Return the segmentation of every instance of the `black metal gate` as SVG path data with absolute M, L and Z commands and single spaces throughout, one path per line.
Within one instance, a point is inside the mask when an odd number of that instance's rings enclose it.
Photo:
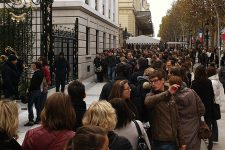
M 26 91 L 29 82 L 30 74 L 30 64 L 35 61 L 41 56 L 45 56 L 48 60 L 50 67 L 53 86 L 54 86 L 53 66 L 55 59 L 60 51 L 62 51 L 66 54 L 66 58 L 70 64 L 71 70 L 70 74 L 68 76 L 68 81 L 78 78 L 78 38 L 78 20 L 77 18 L 73 29 L 69 30 L 59 29 L 56 25 L 53 30 L 52 19 L 52 6 L 53 0 L 0 0 L 0 14 L 0 55 L 5 54 L 5 49 L 10 49 L 15 51 L 20 59 L 22 60 L 25 67 L 25 70 L 23 74 L 23 78 L 21 80 L 23 84 L 23 90 Z
M 53 47 L 54 57 L 48 59 L 52 62 L 54 62 L 54 59 L 57 59 L 60 52 L 63 52 L 65 57 L 68 62 L 70 67 L 70 71 L 67 76 L 67 82 L 71 81 L 78 78 L 78 36 L 78 18 L 76 18 L 76 22 L 75 23 L 74 28 L 68 28 L 65 26 L 53 25 L 53 37 L 52 35 Z M 51 71 L 53 71 L 53 67 L 51 62 L 50 64 Z M 54 81 L 51 83 L 55 83 Z M 53 77 L 52 79 L 54 79 Z

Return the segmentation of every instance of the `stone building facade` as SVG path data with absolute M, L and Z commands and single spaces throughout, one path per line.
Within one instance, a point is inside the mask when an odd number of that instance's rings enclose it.
M 127 28 L 127 32 L 131 34 L 132 36 L 136 36 L 144 34 L 147 35 L 153 35 L 153 27 L 151 17 L 151 13 L 149 9 L 150 7 L 149 2 L 148 4 L 147 0 L 134 0 L 136 1 L 130 0 L 119 0 L 119 23 L 123 29 Z
M 53 4 L 53 24 L 55 24 L 69 27 L 73 29 L 76 18 L 78 18 L 79 29 L 78 30 L 78 78 L 83 79 L 87 78 L 93 75 L 94 73 L 93 61 L 95 57 L 96 53 L 100 53 L 106 50 L 114 48 L 118 48 L 119 42 L 119 37 L 118 14 L 118 0 L 77 0 L 67 1 L 55 0 Z

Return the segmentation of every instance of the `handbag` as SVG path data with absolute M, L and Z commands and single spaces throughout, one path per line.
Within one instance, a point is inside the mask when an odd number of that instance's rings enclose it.
M 133 121 L 135 124 L 136 128 L 138 132 L 138 141 L 137 150 L 149 150 L 149 149 L 144 138 L 140 128 L 136 120 L 133 120 Z
M 102 72 L 102 67 L 100 66 L 95 68 L 95 72 L 98 72 L 96 73 Z
M 199 120 L 200 127 L 199 128 L 198 135 L 200 139 L 209 139 L 210 138 L 212 134 L 211 131 L 206 123 L 206 122 L 201 120 L 201 115 L 200 117 L 199 113 L 200 115 L 199 110 L 197 102 L 197 98 L 196 101 L 196 107 Z M 194 92 L 195 96 L 197 94 L 192 90 Z
M 213 117 L 212 115 L 213 119 L 217 120 L 221 119 L 221 116 L 220 105 L 215 103 L 213 105 L 213 109 L 212 113 Z

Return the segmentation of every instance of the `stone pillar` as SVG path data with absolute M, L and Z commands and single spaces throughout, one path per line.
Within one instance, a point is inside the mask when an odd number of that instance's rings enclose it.
M 115 15 L 115 22 L 117 25 L 119 21 L 118 18 L 119 17 L 118 10 L 119 12 L 118 0 L 115 0 L 115 10 L 114 8 L 115 12 L 114 11 Z
M 98 11 L 101 13 L 99 14 L 103 14 L 103 0 L 98 0 Z
M 94 9 L 95 9 L 95 0 L 89 0 L 89 6 Z
M 105 2 L 105 17 L 108 18 L 109 18 L 109 0 L 104 0 Z
M 113 16 L 114 10 L 114 1 L 116 0 L 109 0 L 111 1 L 110 5 L 111 3 L 110 10 L 111 8 L 110 13 L 110 20 L 114 21 L 113 20 Z

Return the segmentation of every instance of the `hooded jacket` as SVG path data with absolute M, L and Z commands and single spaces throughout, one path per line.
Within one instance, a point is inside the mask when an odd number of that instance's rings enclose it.
M 215 103 L 220 104 L 221 106 L 222 95 L 223 97 L 223 92 L 220 91 L 224 91 L 222 83 L 219 81 L 219 77 L 217 73 L 216 75 L 214 75 L 208 78 L 211 80 L 212 84 L 215 97 Z

